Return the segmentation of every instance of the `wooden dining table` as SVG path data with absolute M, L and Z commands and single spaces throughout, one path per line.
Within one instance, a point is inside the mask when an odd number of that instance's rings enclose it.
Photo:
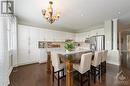
M 57 52 L 58 56 L 59 55 L 61 62 L 64 62 L 66 65 L 66 86 L 73 86 L 73 64 L 79 64 L 80 63 L 80 59 L 78 58 L 76 58 L 76 54 L 78 54 L 82 55 L 84 53 L 88 53 L 93 51 L 90 50 L 80 50 L 82 51 L 78 51 L 64 52 Z M 47 65 L 48 65 L 47 68 L 49 74 L 51 69 L 51 68 L 50 64 L 51 66 L 51 55 L 50 57 L 49 55 Z

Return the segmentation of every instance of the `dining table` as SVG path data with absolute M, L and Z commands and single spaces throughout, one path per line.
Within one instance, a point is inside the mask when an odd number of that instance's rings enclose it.
M 56 52 L 59 56 L 61 62 L 64 62 L 66 65 L 66 86 L 73 86 L 73 64 L 79 64 L 80 63 L 80 59 L 82 54 L 92 52 L 91 50 L 81 50 L 77 51 L 65 52 L 61 51 L 63 52 L 58 51 L 60 52 Z M 47 69 L 50 74 L 51 66 L 50 68 L 51 62 L 51 56 L 48 56 L 48 59 L 47 66 L 48 64 Z M 77 58 L 77 55 L 81 56 Z

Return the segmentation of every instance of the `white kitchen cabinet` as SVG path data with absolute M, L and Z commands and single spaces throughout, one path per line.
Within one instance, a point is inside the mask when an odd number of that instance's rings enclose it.
M 90 36 L 103 35 L 104 35 L 104 28 L 100 28 L 102 29 L 98 29 L 90 31 Z
M 41 35 L 39 29 L 36 29 L 32 27 L 31 28 L 26 26 L 27 27 L 23 26 L 20 25 L 18 28 L 18 65 L 22 65 L 26 64 L 35 63 L 39 61 L 40 55 L 39 49 L 38 46 L 38 41 L 41 40 L 40 35 Z
M 76 34 L 76 39 L 75 37 L 76 42 L 85 42 L 85 39 L 90 37 L 93 36 L 100 35 L 104 35 L 104 28 L 102 28 L 100 29 L 92 30 L 87 32 L 79 33 Z
M 66 33 L 66 39 L 75 40 L 75 34 L 71 33 Z
M 47 36 L 47 32 L 46 34 L 44 29 L 38 29 L 39 34 L 40 36 L 39 37 L 39 41 L 46 41 L 44 40 L 48 37 L 45 36 Z
M 29 33 L 30 35 L 29 30 L 28 28 L 21 28 L 19 25 L 18 29 L 19 27 L 18 32 L 18 64 L 22 64 L 29 63 L 30 62 L 29 57 L 29 45 L 28 47 L 29 43 Z
M 32 62 L 38 62 L 39 56 L 38 42 L 40 39 L 40 34 L 38 29 L 30 29 L 30 37 L 29 35 L 30 41 L 29 39 L 30 43 L 29 46 L 28 44 L 30 51 L 30 57 L 28 58 L 30 58 Z
M 21 65 L 33 63 L 40 62 L 46 62 L 47 58 L 46 49 L 39 49 L 38 46 L 38 41 L 43 41 L 58 42 L 62 42 L 66 40 L 67 39 L 74 39 L 74 36 L 76 36 L 72 33 L 57 31 L 44 29 L 28 26 L 22 25 L 18 25 L 18 64 Z
M 88 34 L 89 33 L 86 32 L 82 33 L 76 34 L 76 42 L 85 42 L 85 40 L 88 36 Z

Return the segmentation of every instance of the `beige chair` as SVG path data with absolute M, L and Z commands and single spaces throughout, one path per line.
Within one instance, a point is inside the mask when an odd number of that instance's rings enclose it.
M 101 66 L 101 73 L 103 73 L 101 74 L 106 73 L 106 62 L 108 51 L 109 50 L 103 50 L 102 53 Z
M 96 77 L 98 76 L 100 80 L 100 75 L 101 71 L 100 73 L 101 69 L 101 64 L 102 52 L 100 51 L 96 51 L 94 57 L 93 61 L 92 59 L 91 72 L 94 77 L 94 83 L 96 83 Z
M 51 57 L 53 69 L 53 80 L 54 82 L 54 78 L 55 74 L 57 74 L 58 84 L 58 86 L 60 86 L 60 78 L 61 80 L 64 76 L 65 78 L 65 72 L 64 74 L 65 68 L 65 64 L 64 63 L 60 63 L 60 60 L 58 55 L 57 52 L 53 52 L 55 51 L 51 52 Z
M 90 85 L 90 71 L 91 65 L 92 53 L 84 53 L 86 54 L 82 54 L 80 64 L 74 64 L 73 67 L 77 72 L 78 70 L 78 74 L 80 78 L 80 85 L 83 86 L 83 83 L 85 83 L 85 81 L 88 81 L 88 85 Z M 87 79 L 85 80 L 83 80 L 83 76 L 87 76 Z

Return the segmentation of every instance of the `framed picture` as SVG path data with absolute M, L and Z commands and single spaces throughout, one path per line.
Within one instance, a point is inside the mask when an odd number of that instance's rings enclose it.
M 45 48 L 45 42 L 43 41 L 39 41 L 38 44 L 38 48 Z
M 12 1 L 1 1 L 1 14 L 13 14 L 14 12 L 14 2 Z

